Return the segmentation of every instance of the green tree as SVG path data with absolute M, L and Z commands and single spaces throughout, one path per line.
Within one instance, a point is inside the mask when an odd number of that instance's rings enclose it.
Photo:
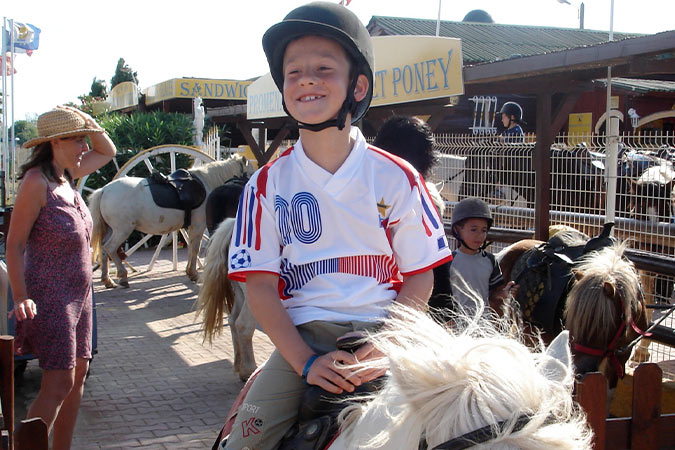
M 37 120 L 18 120 L 14 122 L 14 129 L 15 137 L 18 138 L 17 146 L 21 146 L 25 142 L 38 136 L 37 125 Z M 10 137 L 11 135 L 11 129 L 10 131 Z
M 106 97 L 107 93 L 106 83 L 105 80 L 101 80 L 94 77 L 92 83 L 90 91 L 89 96 L 101 99 L 103 99 Z
M 115 73 L 111 80 L 111 89 L 115 87 L 118 84 L 125 81 L 131 81 L 138 85 L 137 72 L 133 71 L 125 62 L 124 58 L 119 58 L 116 68 Z

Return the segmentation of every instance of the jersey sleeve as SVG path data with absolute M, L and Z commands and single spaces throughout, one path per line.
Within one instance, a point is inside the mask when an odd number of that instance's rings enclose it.
M 246 281 L 246 273 L 251 272 L 268 272 L 278 274 L 280 270 L 281 244 L 276 225 L 274 199 L 267 188 L 268 181 L 266 176 L 261 176 L 261 170 L 250 179 L 240 197 L 235 226 L 231 239 L 228 264 L 229 278 L 236 281 Z
M 442 221 L 434 205 L 421 175 L 414 173 L 414 180 L 409 183 L 410 189 L 399 197 L 399 201 L 393 207 L 390 217 L 390 230 L 392 246 L 396 262 L 402 275 L 411 275 L 429 270 L 452 259 Z

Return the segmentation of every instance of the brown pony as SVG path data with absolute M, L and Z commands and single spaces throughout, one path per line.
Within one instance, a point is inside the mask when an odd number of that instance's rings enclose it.
M 524 320 L 524 329 L 538 339 L 540 332 L 543 340 L 548 343 L 564 328 L 570 331 L 573 358 L 577 375 L 600 370 L 608 380 L 609 388 L 613 389 L 624 374 L 625 364 L 630 355 L 634 341 L 649 326 L 638 273 L 632 263 L 623 257 L 626 245 L 615 243 L 605 244 L 593 249 L 589 248 L 600 241 L 595 238 L 585 243 L 577 259 L 554 253 L 564 250 L 559 245 L 542 257 L 544 270 L 534 274 L 534 289 L 523 289 L 522 285 L 516 299 Z M 504 249 L 497 257 L 505 279 L 519 281 L 521 274 L 512 270 L 526 259 L 525 266 L 532 267 L 537 260 L 532 253 L 536 248 L 543 253 L 552 248 L 539 240 L 522 240 Z M 554 302 L 549 302 L 548 308 L 554 308 L 553 321 L 537 320 L 536 302 L 545 297 L 551 280 L 561 276 L 552 269 L 556 263 L 564 263 L 569 268 L 569 276 L 563 280 L 563 290 Z M 577 232 L 576 244 L 583 240 L 583 234 Z

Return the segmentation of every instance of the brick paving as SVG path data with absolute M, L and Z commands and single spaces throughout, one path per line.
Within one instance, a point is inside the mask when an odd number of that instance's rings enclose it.
M 106 289 L 95 279 L 95 297 L 97 308 L 98 354 L 94 357 L 85 390 L 73 441 L 73 449 L 193 449 L 210 448 L 233 401 L 243 384 L 232 370 L 233 352 L 229 329 L 216 339 L 212 347 L 202 343 L 199 323 L 195 322 L 194 304 L 198 293 L 198 285 L 191 282 L 184 273 L 186 250 L 180 249 L 178 271 L 172 271 L 171 251 L 163 251 L 152 272 L 142 272 L 130 276 L 130 289 Z M 36 361 L 31 361 L 16 392 L 16 420 L 24 419 L 26 407 L 38 392 L 40 373 Z M 271 353 L 273 346 L 264 334 L 258 331 L 254 335 L 255 358 L 260 363 Z M 150 261 L 151 253 L 139 251 L 130 257 L 130 262 L 140 270 Z

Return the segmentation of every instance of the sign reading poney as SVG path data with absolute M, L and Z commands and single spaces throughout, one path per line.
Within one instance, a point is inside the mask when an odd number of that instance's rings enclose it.
M 372 106 L 391 105 L 460 95 L 464 93 L 462 73 L 461 39 L 427 36 L 384 36 L 372 38 L 375 56 L 375 67 Z M 282 106 L 282 97 L 268 73 L 248 87 L 247 114 L 248 120 L 281 117 L 285 116 Z

